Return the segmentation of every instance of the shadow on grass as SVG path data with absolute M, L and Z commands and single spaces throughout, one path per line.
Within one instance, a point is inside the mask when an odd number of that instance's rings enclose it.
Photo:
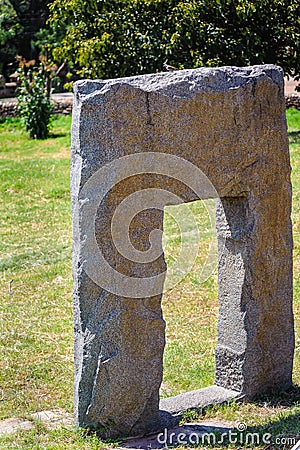
M 237 432 L 238 436 L 238 440 L 242 441 L 244 445 L 253 446 L 256 444 L 262 446 L 263 449 L 273 450 L 277 449 L 284 450 L 290 450 L 300 439 L 300 431 L 299 427 L 300 419 L 300 413 L 296 413 L 287 417 L 283 417 L 274 421 L 270 421 L 268 424 L 249 427 L 243 433 Z
M 248 425 L 246 421 L 228 430 L 217 425 L 215 427 L 210 425 L 187 424 L 190 434 L 199 432 L 199 427 L 203 433 L 200 440 L 205 447 L 210 448 L 226 448 L 230 449 L 243 448 L 257 448 L 265 450 L 291 450 L 299 441 L 299 446 L 296 450 L 300 450 L 300 386 L 294 384 L 290 389 L 279 394 L 261 396 L 250 403 L 256 406 L 256 411 L 259 415 L 259 408 L 262 407 L 274 408 L 274 412 L 276 416 L 272 418 L 268 418 L 266 423 L 259 425 Z M 185 426 L 184 424 L 180 431 L 185 431 Z M 189 445 L 189 447 L 199 447 L 199 445 Z M 277 410 L 275 408 L 283 408 Z M 221 405 L 221 408 L 225 406 Z
M 279 395 L 263 396 L 252 402 L 251 403 L 257 407 L 255 411 L 259 414 L 259 407 L 274 407 L 275 417 L 266 418 L 266 423 L 259 425 L 249 425 L 241 422 L 234 428 L 227 422 L 222 423 L 222 419 L 216 422 L 212 419 L 205 419 L 205 413 L 198 419 L 192 417 L 188 422 L 166 428 L 158 432 L 143 437 L 129 438 L 119 441 L 120 448 L 147 450 L 150 448 L 155 449 L 160 449 L 181 447 L 190 448 L 228 449 L 254 448 L 264 450 L 289 450 L 299 442 L 300 438 L 300 410 L 296 407 L 300 405 L 300 386 L 294 385 L 291 389 Z M 219 405 L 221 409 L 226 405 Z M 292 408 L 297 408 L 288 410 L 287 407 Z M 281 409 L 275 410 L 276 407 Z
M 65 137 L 69 134 L 66 133 L 60 132 L 51 132 L 50 130 L 49 135 L 47 139 L 56 138 Z
M 244 444 L 257 444 L 261 446 L 265 449 L 271 450 L 275 449 L 286 450 L 291 449 L 300 439 L 300 412 L 297 408 L 296 412 L 286 410 L 286 408 L 300 407 L 300 386 L 294 384 L 289 390 L 275 395 L 261 396 L 251 403 L 258 407 L 265 407 L 284 408 L 284 411 L 278 411 L 277 417 L 273 419 L 269 419 L 268 423 L 263 425 L 245 426 L 245 432 L 240 432 L 238 426 L 236 430 L 239 438 Z M 221 446 L 231 443 L 228 441 Z
M 264 406 L 266 405 L 274 407 L 287 407 L 300 406 L 300 386 L 293 384 L 291 388 L 281 393 L 272 395 L 268 395 L 261 396 L 252 402 L 258 406 Z M 299 428 L 300 430 L 300 423 Z
M 151 449 L 161 449 L 181 447 L 192 448 L 223 449 L 233 449 L 252 448 L 264 450 L 290 450 L 300 439 L 299 423 L 300 419 L 300 413 L 295 413 L 287 417 L 277 418 L 264 425 L 250 426 L 241 422 L 236 428 L 229 428 L 226 424 L 202 423 L 188 423 L 168 429 L 165 428 L 162 432 L 142 437 L 124 439 L 119 441 L 119 445 L 121 448 L 146 450 Z
M 285 410 L 278 412 L 276 418 L 269 418 L 267 423 L 260 425 L 255 425 L 249 426 L 247 422 L 238 424 L 236 428 L 232 428 L 228 430 L 217 425 L 215 427 L 202 425 L 202 435 L 200 441 L 202 444 L 201 448 L 204 446 L 211 449 L 221 448 L 219 449 L 254 448 L 264 450 L 291 450 L 295 445 L 299 443 L 299 447 L 294 448 L 300 450 L 300 414 L 299 409 L 294 412 Z M 291 392 L 291 396 L 287 399 L 285 394 L 272 398 L 268 398 L 267 406 L 272 406 L 276 407 L 295 406 L 299 405 L 299 395 L 300 387 L 296 387 Z M 189 432 L 193 434 L 197 433 L 200 425 L 192 424 L 189 427 Z M 260 400 L 252 403 L 258 406 L 266 406 L 266 402 L 261 397 Z M 188 445 L 191 447 L 199 447 L 199 445 Z
M 292 131 L 294 132 L 289 132 L 288 134 L 289 138 L 289 142 L 292 143 L 300 143 L 300 132 L 298 131 Z

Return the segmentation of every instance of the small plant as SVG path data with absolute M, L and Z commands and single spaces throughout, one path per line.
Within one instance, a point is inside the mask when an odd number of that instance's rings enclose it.
M 19 70 L 19 81 L 20 85 L 18 89 L 18 93 L 17 97 L 18 101 L 17 109 L 27 130 L 30 134 L 30 137 L 36 139 L 44 139 L 48 137 L 51 117 L 51 104 L 47 71 L 46 65 L 42 62 L 38 67 L 34 67 L 35 61 L 31 61 L 27 62 L 21 59 Z

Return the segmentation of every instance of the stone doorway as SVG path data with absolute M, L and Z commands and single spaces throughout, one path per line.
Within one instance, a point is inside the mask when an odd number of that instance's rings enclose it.
M 71 187 L 73 206 L 73 256 L 75 329 L 75 413 L 77 425 L 97 428 L 104 436 L 133 435 L 160 429 L 165 423 L 171 423 L 177 413 L 191 406 L 203 403 L 208 394 L 211 402 L 223 401 L 232 396 L 241 396 L 248 399 L 265 392 L 284 389 L 290 386 L 294 345 L 292 305 L 292 252 L 290 167 L 286 125 L 282 70 L 274 66 L 255 66 L 244 68 L 195 69 L 114 80 L 81 81 L 76 84 L 73 117 Z M 219 314 L 215 385 L 203 392 L 195 391 L 159 402 L 159 389 L 162 377 L 162 360 L 165 338 L 165 327 L 161 312 L 161 302 L 166 270 L 161 241 L 164 205 L 217 197 L 216 221 L 219 245 L 222 249 L 219 260 Z

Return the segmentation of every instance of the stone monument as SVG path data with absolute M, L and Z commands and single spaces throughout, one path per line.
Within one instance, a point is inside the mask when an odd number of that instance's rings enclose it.
M 291 384 L 294 343 L 292 304 L 292 248 L 290 167 L 282 70 L 274 65 L 241 68 L 231 67 L 193 69 L 110 80 L 80 81 L 75 84 L 72 135 L 71 191 L 73 208 L 73 256 L 75 335 L 75 414 L 77 425 L 97 429 L 105 436 L 131 436 L 159 430 L 184 410 L 234 397 L 250 399 L 262 393 L 287 389 Z M 217 198 L 216 222 L 219 247 L 218 275 L 219 289 L 219 312 L 215 386 L 159 401 L 159 389 L 162 381 L 165 328 L 161 307 L 166 271 L 162 247 L 163 213 L 165 205 L 183 203 L 206 198 Z

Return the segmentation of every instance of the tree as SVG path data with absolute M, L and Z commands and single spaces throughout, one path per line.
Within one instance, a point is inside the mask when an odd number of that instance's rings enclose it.
M 75 65 L 80 67 L 79 72 L 81 76 L 98 77 L 106 77 L 127 76 L 133 73 L 141 73 L 157 71 L 162 66 L 165 56 L 165 48 L 170 38 L 168 22 L 172 9 L 178 1 L 170 0 L 69 0 L 64 1 L 58 0 L 50 4 L 51 16 L 50 21 L 57 27 L 62 27 L 61 20 L 66 34 L 59 48 L 54 52 L 54 56 L 57 60 L 66 58 Z
M 172 35 L 169 47 L 172 54 L 178 54 L 177 61 L 187 64 L 192 67 L 206 65 L 210 66 L 219 65 L 238 65 L 273 64 L 280 65 L 288 75 L 297 76 L 300 71 L 300 3 L 287 0 L 212 0 L 200 1 L 194 0 L 187 2 L 180 2 L 173 12 L 173 26 L 176 30 Z
M 37 31 L 44 27 L 49 14 L 48 2 L 41 0 L 9 0 L 14 9 L 18 19 L 19 23 L 22 28 L 22 35 L 18 42 L 18 54 L 27 60 L 29 60 L 37 57 L 37 52 L 33 44 L 34 37 Z
M 52 25 L 56 28 L 63 27 L 64 37 L 60 46 L 53 52 L 57 60 L 66 58 L 75 65 L 80 67 L 79 72 L 81 76 L 98 77 L 105 78 L 161 71 L 164 61 L 187 68 L 221 65 L 242 65 L 271 63 L 281 65 L 288 75 L 298 76 L 300 71 L 300 6 L 299 1 L 281 0 L 128 0 L 54 0 L 50 5 Z
M 0 6 L 0 72 L 5 74 L 8 72 L 10 64 L 15 61 L 15 57 L 17 53 L 17 43 L 20 35 L 22 31 L 22 28 L 18 20 L 17 14 L 11 4 L 8 0 L 4 0 Z
M 8 76 L 17 66 L 16 56 L 18 55 L 27 60 L 37 59 L 41 50 L 41 45 L 47 41 L 51 41 L 53 34 L 58 40 L 58 36 L 54 34 L 53 31 L 46 23 L 49 13 L 48 2 L 41 0 L 2 0 L 0 7 L 0 58 L 1 64 L 0 66 L 1 72 Z M 44 32 L 40 35 L 37 33 L 43 28 Z

